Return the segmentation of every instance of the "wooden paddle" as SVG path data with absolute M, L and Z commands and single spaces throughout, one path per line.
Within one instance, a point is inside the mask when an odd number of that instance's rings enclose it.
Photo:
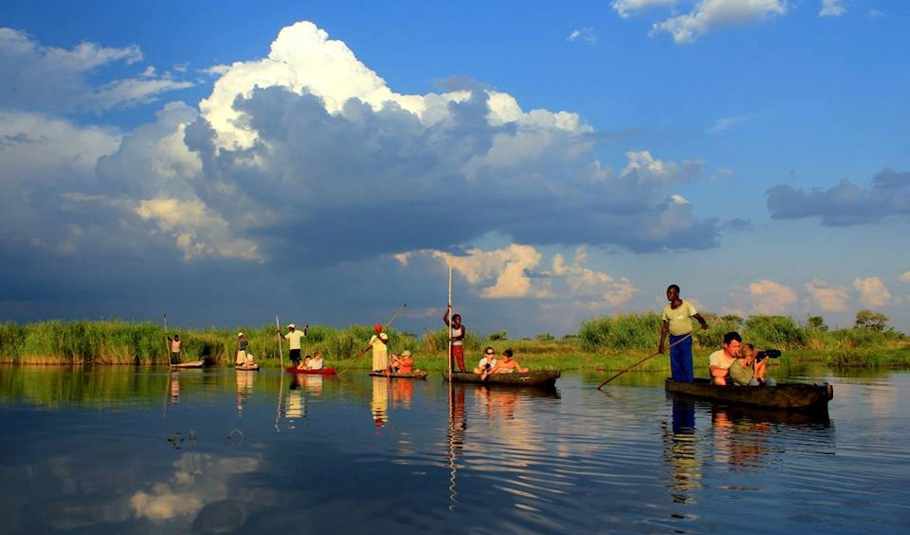
M 598 386 L 599 390 L 608 383 L 630 370 L 652 358 L 662 353 L 659 351 L 635 363 L 631 366 L 627 368 L 622 370 L 605 381 Z M 692 337 L 692 331 L 689 334 L 673 343 L 668 346 L 668 350 L 678 344 Z
M 283 368 L 283 353 L 282 336 L 280 330 L 279 316 L 276 313 L 276 323 L 277 339 L 279 356 L 280 364 L 281 368 Z

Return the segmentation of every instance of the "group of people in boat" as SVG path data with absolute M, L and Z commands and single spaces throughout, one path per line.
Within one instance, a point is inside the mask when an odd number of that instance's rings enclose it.
M 666 293 L 669 304 L 664 308 L 662 316 L 662 327 L 658 352 L 664 353 L 668 333 L 672 380 L 680 382 L 694 382 L 694 374 L 692 354 L 692 319 L 697 320 L 703 330 L 709 329 L 707 322 L 698 312 L 692 303 L 681 299 L 679 285 L 671 284 Z M 759 358 L 759 353 L 752 344 L 743 344 L 741 336 L 736 332 L 727 332 L 723 339 L 723 348 L 709 355 L 709 370 L 713 385 L 775 385 L 772 378 L 765 379 L 767 361 Z

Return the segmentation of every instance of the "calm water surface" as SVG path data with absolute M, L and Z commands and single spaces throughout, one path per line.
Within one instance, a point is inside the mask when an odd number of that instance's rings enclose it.
M 663 392 L 662 377 L 628 374 L 599 393 L 600 374 L 565 374 L 553 392 L 458 386 L 451 392 L 438 375 L 423 382 L 371 378 L 353 371 L 343 377 L 292 377 L 274 370 L 236 373 L 226 369 L 170 371 L 113 367 L 92 369 L 1 367 L 0 372 L 0 534 L 111 533 L 370 533 L 518 533 L 910 533 L 910 372 L 888 372 L 858 376 L 839 376 L 823 371 L 790 379 L 835 384 L 829 419 L 734 409 L 707 403 L 677 401 Z

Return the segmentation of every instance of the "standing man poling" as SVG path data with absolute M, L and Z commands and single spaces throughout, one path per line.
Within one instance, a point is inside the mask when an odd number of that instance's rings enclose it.
M 173 338 L 167 337 L 170 344 L 170 364 L 175 365 L 180 363 L 180 355 L 182 344 L 180 339 L 179 334 L 175 334 Z
M 658 352 L 663 354 L 665 340 L 669 331 L 670 336 L 670 359 L 672 380 L 680 382 L 694 382 L 694 376 L 692 354 L 692 324 L 690 318 L 694 318 L 700 323 L 703 330 L 708 329 L 708 324 L 691 303 L 679 298 L 680 290 L 679 285 L 673 284 L 667 288 L 667 298 L 670 303 L 665 308 L 662 316 L 663 322 Z
M 449 316 L 451 312 L 451 306 L 448 306 L 443 318 L 446 325 L 450 327 L 449 335 L 452 345 L 452 357 L 462 373 L 467 372 L 464 361 L 464 354 L 463 341 L 466 334 L 466 330 L 462 322 L 460 314 L 455 314 L 451 316 L 451 325 L 449 321 Z
M 296 330 L 295 324 L 292 323 L 288 325 L 289 332 L 286 335 L 281 333 L 279 328 L 277 331 L 281 337 L 289 341 L 290 353 L 290 359 L 294 364 L 295 368 L 299 366 L 301 359 L 301 339 L 305 337 L 308 329 L 308 325 L 305 325 L 302 331 Z

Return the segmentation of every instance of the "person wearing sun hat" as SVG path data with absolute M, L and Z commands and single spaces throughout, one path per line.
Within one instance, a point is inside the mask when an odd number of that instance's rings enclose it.
M 237 339 L 237 351 L 235 365 L 248 366 L 253 364 L 253 356 L 248 352 L 249 342 L 245 337 L 243 332 L 238 332 Z
M 301 357 L 301 339 L 305 337 L 309 326 L 304 324 L 303 331 L 297 330 L 295 324 L 291 323 L 288 326 L 289 331 L 286 335 L 281 333 L 280 329 L 276 329 L 279 335 L 283 338 L 289 341 L 290 355 L 290 360 L 293 362 L 295 367 L 300 365 Z

